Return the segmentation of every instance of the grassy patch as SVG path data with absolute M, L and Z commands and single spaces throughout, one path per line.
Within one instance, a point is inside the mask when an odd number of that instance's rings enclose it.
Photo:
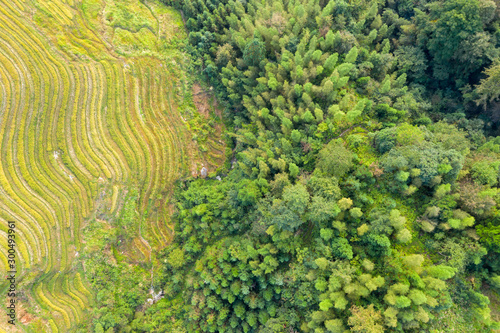
M 152 33 L 156 33 L 158 30 L 158 24 L 156 19 L 151 12 L 149 8 L 139 1 L 119 0 L 106 2 L 105 13 L 105 19 L 109 24 L 111 26 L 115 28 L 119 28 L 133 32 L 138 32 L 143 28 L 149 29 Z

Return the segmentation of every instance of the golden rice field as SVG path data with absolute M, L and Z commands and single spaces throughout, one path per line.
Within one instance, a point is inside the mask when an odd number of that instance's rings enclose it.
M 93 292 L 84 277 L 78 255 L 85 243 L 80 232 L 89 216 L 112 216 L 117 215 L 130 186 L 140 188 L 138 209 L 149 214 L 133 244 L 138 257 L 145 260 L 152 250 L 166 246 L 173 232 L 168 223 L 169 211 L 167 202 L 174 179 L 200 170 L 202 163 L 213 170 L 223 159 L 223 147 L 215 132 L 205 136 L 202 150 L 192 138 L 196 130 L 190 121 L 179 114 L 182 108 L 196 108 L 194 102 L 183 97 L 191 95 L 189 80 L 184 69 L 186 59 L 175 44 L 184 33 L 180 15 L 157 2 L 130 0 L 0 0 L 0 247 L 7 249 L 7 221 L 14 220 L 17 226 L 18 289 L 22 291 L 19 295 L 18 322 L 14 331 L 49 332 L 66 332 L 84 319 L 86 309 L 92 305 Z M 0 270 L 4 276 L 7 270 L 6 250 L 0 252 Z M 0 331 L 11 331 L 3 317 L 0 321 Z M 2 279 L 0 293 L 6 295 L 7 284 Z

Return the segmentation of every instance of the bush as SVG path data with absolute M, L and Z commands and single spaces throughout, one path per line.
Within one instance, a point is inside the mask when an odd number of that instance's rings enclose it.
M 354 155 L 348 150 L 344 146 L 342 141 L 332 140 L 319 152 L 317 162 L 317 166 L 320 170 L 329 175 L 335 177 L 339 179 L 345 175 L 349 171 L 353 165 L 353 159 Z

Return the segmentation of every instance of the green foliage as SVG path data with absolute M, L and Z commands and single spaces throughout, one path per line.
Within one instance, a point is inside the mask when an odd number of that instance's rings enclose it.
M 408 229 L 404 228 L 400 230 L 399 230 L 396 235 L 396 239 L 401 243 L 406 243 L 410 242 L 412 238 L 412 234 L 411 233 Z
M 350 151 L 346 149 L 341 141 L 331 141 L 319 152 L 317 162 L 317 166 L 320 170 L 329 175 L 338 178 L 340 178 L 345 175 L 353 165 L 352 161 L 353 155 Z
M 498 180 L 499 170 L 500 161 L 492 163 L 487 161 L 480 161 L 472 165 L 471 170 L 471 175 L 474 181 L 480 184 L 485 185 L 493 186 L 497 184 Z
M 358 50 L 356 46 L 354 46 L 347 54 L 345 58 L 345 62 L 348 63 L 355 63 L 358 55 Z
M 251 0 L 244 2 L 171 2 L 182 8 L 193 34 L 186 50 L 200 60 L 199 68 L 215 88 L 229 124 L 235 157 L 234 166 L 220 182 L 209 180 L 188 182 L 178 196 L 174 245 L 164 252 L 166 299 L 179 299 L 185 311 L 171 314 L 190 332 L 283 332 L 287 330 L 310 332 L 333 332 L 432 331 L 435 317 L 467 295 L 484 314 L 485 301 L 459 282 L 472 275 L 479 281 L 500 268 L 492 255 L 498 249 L 497 194 L 500 142 L 486 140 L 473 101 L 495 105 L 493 65 L 478 88 L 480 74 L 497 54 L 494 33 L 497 21 L 493 8 L 487 1 L 365 2 L 264 2 Z M 216 64 L 220 70 L 207 70 Z
M 292 163 L 290 163 L 289 168 L 289 172 L 291 177 L 297 177 L 297 174 L 298 176 L 300 170 L 298 166 L 296 164 Z
M 114 246 L 118 246 L 116 236 L 117 231 L 116 228 L 110 229 L 101 224 L 94 222 L 86 228 L 85 233 L 94 237 L 101 231 L 108 239 L 100 238 L 101 242 L 90 249 L 84 255 L 87 279 L 92 282 L 92 287 L 99 291 L 96 296 L 96 303 L 92 315 L 94 319 L 95 331 L 111 331 L 123 329 L 129 325 L 133 320 L 136 309 L 145 303 L 148 296 L 147 291 L 149 286 L 145 283 L 149 276 L 149 272 L 141 268 L 131 266 L 130 264 L 125 262 L 117 263 L 115 259 L 106 254 L 105 250 L 111 242 Z M 119 286 L 120 292 L 116 293 L 116 286 Z
M 484 73 L 487 77 L 481 80 L 480 84 L 475 88 L 475 91 L 478 96 L 476 103 L 485 107 L 489 104 L 491 104 L 499 99 L 500 95 L 500 89 L 498 83 L 500 80 L 500 63 L 497 61 L 496 63 L 492 64 L 489 68 L 485 69 Z
M 295 185 L 286 187 L 283 192 L 282 200 L 278 199 L 275 199 L 270 210 L 272 216 L 272 223 L 277 225 L 280 228 L 286 230 L 293 231 L 305 221 L 305 214 L 310 200 L 310 196 L 305 186 L 301 184 L 297 184 Z
M 383 158 L 381 163 L 386 172 L 392 172 L 397 176 L 397 171 L 401 171 L 415 169 L 419 170 L 418 175 L 412 178 L 418 188 L 421 185 L 432 187 L 440 183 L 453 183 L 456 179 L 463 165 L 463 157 L 457 152 L 453 150 L 446 150 L 436 145 L 428 144 L 424 146 L 411 145 L 392 149 Z M 440 165 L 446 165 L 446 168 L 440 169 Z
M 332 241 L 331 246 L 332 252 L 335 257 L 342 259 L 347 259 L 349 260 L 353 258 L 353 253 L 352 248 L 349 243 L 345 238 L 337 238 Z
M 453 0 L 442 3 L 436 2 L 432 4 L 430 18 L 435 20 L 428 44 L 429 50 L 436 64 L 433 68 L 433 75 L 436 79 L 443 80 L 447 80 L 451 76 L 458 78 L 465 78 L 484 64 L 486 53 L 484 49 L 480 53 L 480 57 L 475 57 L 474 51 L 479 51 L 474 48 L 487 48 L 490 46 L 480 44 L 479 40 L 474 38 L 482 29 L 483 24 L 481 20 L 479 2 L 478 0 L 469 1 L 463 0 Z M 450 58 L 452 62 L 450 65 Z
M 493 275 L 489 280 L 492 286 L 496 288 L 498 290 L 500 290 L 500 275 Z
M 353 202 L 350 198 L 343 198 L 338 201 L 338 205 L 341 210 L 345 210 L 349 209 L 352 206 Z
M 364 308 L 355 306 L 351 307 L 352 316 L 348 318 L 348 323 L 351 327 L 351 332 L 376 333 L 380 333 L 384 332 L 384 327 L 380 324 L 382 317 L 380 311 L 375 311 L 372 303 L 366 308 Z
M 427 272 L 430 276 L 444 280 L 449 279 L 455 275 L 456 270 L 451 267 L 441 265 L 437 266 L 433 266 L 426 269 Z
M 248 43 L 245 47 L 243 54 L 243 60 L 244 58 L 246 64 L 250 66 L 254 66 L 259 65 L 259 64 L 265 57 L 265 51 L 264 46 L 262 42 L 256 39 L 254 39 Z
M 180 249 L 176 249 L 172 251 L 171 251 L 167 259 L 169 264 L 176 269 L 177 269 L 183 266 L 185 262 L 184 256 L 184 252 Z
M 313 222 L 318 223 L 330 221 L 340 213 L 340 209 L 334 201 L 330 201 L 320 196 L 314 196 L 311 201 L 309 208 L 308 218 Z

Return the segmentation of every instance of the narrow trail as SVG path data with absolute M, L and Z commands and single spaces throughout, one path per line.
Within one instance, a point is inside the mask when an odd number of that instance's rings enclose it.
M 149 243 L 142 235 L 142 224 L 144 219 L 142 217 L 139 226 L 139 237 L 144 244 L 146 244 L 149 250 L 149 260 L 151 267 L 151 285 L 150 290 L 154 289 L 153 288 L 154 280 L 154 267 L 152 261 L 152 248 Z M 139 213 L 136 209 L 136 212 L 139 216 Z
M 335 137 L 329 140 L 329 141 L 338 139 L 339 138 L 343 137 L 343 136 L 351 131 L 356 128 L 360 128 L 368 132 L 370 131 L 365 127 L 362 125 L 353 125 L 343 131 L 342 133 Z M 362 132 L 355 132 L 358 133 L 364 133 Z

